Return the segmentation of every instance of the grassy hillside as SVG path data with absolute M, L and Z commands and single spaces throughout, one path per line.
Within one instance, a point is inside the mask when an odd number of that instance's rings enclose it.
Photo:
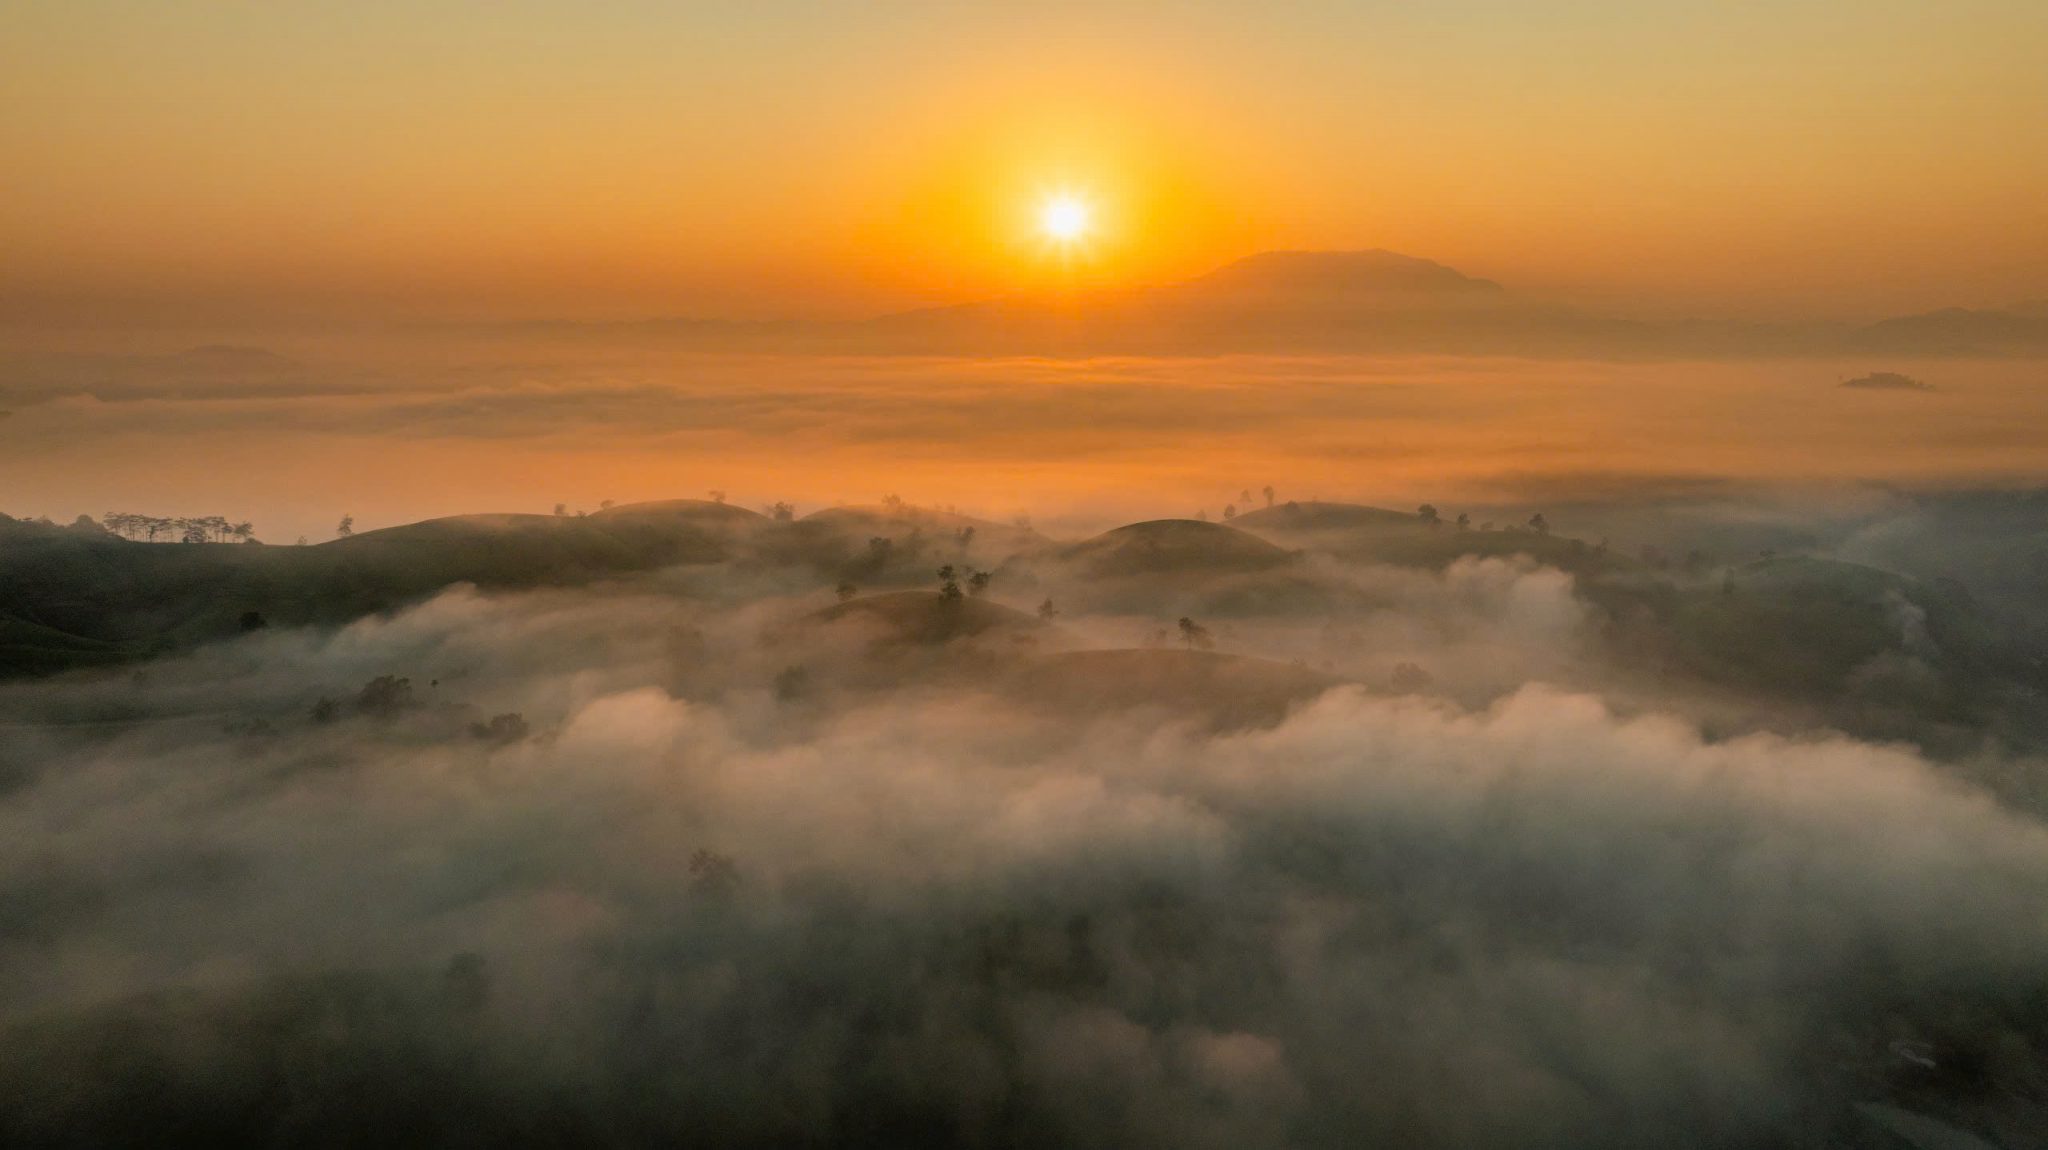
M 1481 530 L 1445 521 L 1430 522 L 1415 514 L 1349 504 L 1321 502 L 1291 502 L 1237 516 L 1229 525 L 1286 547 L 1325 553 L 1352 560 L 1437 570 L 1463 557 L 1509 557 L 1524 555 L 1542 563 L 1579 574 L 1609 572 L 1633 564 L 1579 539 L 1518 527 L 1502 530 Z
M 309 546 L 202 543 L 152 544 L 125 540 L 91 528 L 0 520 L 0 675 L 38 674 L 141 658 L 236 634 L 255 623 L 279 626 L 334 624 L 413 603 L 457 582 L 494 590 L 575 585 L 683 564 L 717 562 L 746 547 L 752 513 L 660 505 L 651 510 L 620 509 L 587 517 L 480 515 L 435 519 Z

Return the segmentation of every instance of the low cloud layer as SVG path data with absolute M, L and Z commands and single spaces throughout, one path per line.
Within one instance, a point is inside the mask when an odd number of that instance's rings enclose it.
M 881 684 L 858 643 L 786 638 L 812 603 L 769 595 L 737 606 L 659 592 L 448 593 L 416 609 L 327 632 L 267 632 L 128 674 L 0 687 L 6 790 L 0 810 L 0 1013 L 10 1030 L 0 1070 L 11 1138 L 142 1139 L 173 1124 L 225 1138 L 703 1144 L 1644 1146 L 1872 1143 L 1855 1104 L 2025 1088 L 2041 1078 L 2039 1000 L 2048 986 L 2048 830 L 1910 751 L 1823 733 L 1712 738 L 1666 709 L 1618 713 L 1594 693 L 1545 685 L 1544 652 L 1569 651 L 1588 626 L 1568 576 L 1491 561 L 1430 575 L 1356 575 L 1384 606 L 1354 616 L 1382 660 L 1434 646 L 1439 687 L 1424 695 L 1342 684 L 1307 694 L 1279 722 L 1220 728 L 1203 718 L 1228 700 L 1194 697 L 1075 710 L 1014 689 L 977 655 L 892 662 Z M 1127 621 L 1082 615 L 1062 624 L 1091 642 Z M 397 693 L 361 690 L 384 674 L 409 680 Z
M 1339 498 L 1391 503 L 1500 500 L 1542 490 L 1547 501 L 1674 491 L 1706 483 L 1950 482 L 2039 477 L 2047 446 L 2037 363 L 1961 361 L 1936 365 L 1943 391 L 1933 397 L 1835 387 L 1847 366 L 1809 360 L 1645 363 L 1374 356 L 1111 357 L 1069 360 L 682 354 L 662 347 L 592 346 L 506 339 L 492 344 L 363 341 L 343 358 L 325 349 L 212 349 L 137 356 L 0 354 L 0 410 L 9 410 L 0 475 L 9 514 L 228 514 L 253 521 L 267 542 L 325 538 L 345 511 L 366 528 L 442 514 L 580 507 L 724 490 L 746 505 L 872 502 L 891 491 L 920 503 L 963 502 L 982 514 L 1107 524 L 1148 514 L 1219 514 L 1241 491 L 1275 483 L 1287 498 Z

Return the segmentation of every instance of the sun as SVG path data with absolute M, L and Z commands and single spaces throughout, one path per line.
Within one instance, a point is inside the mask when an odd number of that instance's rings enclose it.
M 1060 194 L 1048 199 L 1039 210 L 1039 228 L 1047 238 L 1060 243 L 1071 243 L 1082 239 L 1090 229 L 1092 212 L 1089 203 L 1072 194 Z

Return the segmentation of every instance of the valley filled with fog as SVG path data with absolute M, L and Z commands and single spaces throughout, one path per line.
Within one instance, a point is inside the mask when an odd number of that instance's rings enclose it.
M 2024 489 L 1586 489 L 1391 509 L 1221 483 L 1200 514 L 1073 532 L 894 499 L 825 509 L 694 499 L 420 521 L 306 545 L 147 541 L 148 520 L 0 521 L 0 1125 L 16 1144 L 136 1140 L 164 1130 L 214 1140 L 530 1143 L 1413 1146 L 1900 1145 L 1901 1130 L 2036 1145 L 2048 1110 L 2048 919 L 2046 503 Z

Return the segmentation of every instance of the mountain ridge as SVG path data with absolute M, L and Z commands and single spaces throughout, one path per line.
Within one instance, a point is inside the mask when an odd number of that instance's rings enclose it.
M 1204 355 L 1240 353 L 1411 353 L 1616 358 L 1869 354 L 1943 357 L 2048 355 L 2048 313 L 2026 308 L 1942 308 L 1855 324 L 1814 321 L 1753 322 L 1699 318 L 1654 320 L 1581 308 L 1472 275 L 1440 262 L 1384 249 L 1258 251 L 1181 281 L 1060 293 L 1030 293 L 902 310 L 856 320 L 721 320 L 686 317 L 596 322 L 534 320 L 482 325 L 486 330 L 574 338 L 653 337 L 721 350 L 870 354 Z

